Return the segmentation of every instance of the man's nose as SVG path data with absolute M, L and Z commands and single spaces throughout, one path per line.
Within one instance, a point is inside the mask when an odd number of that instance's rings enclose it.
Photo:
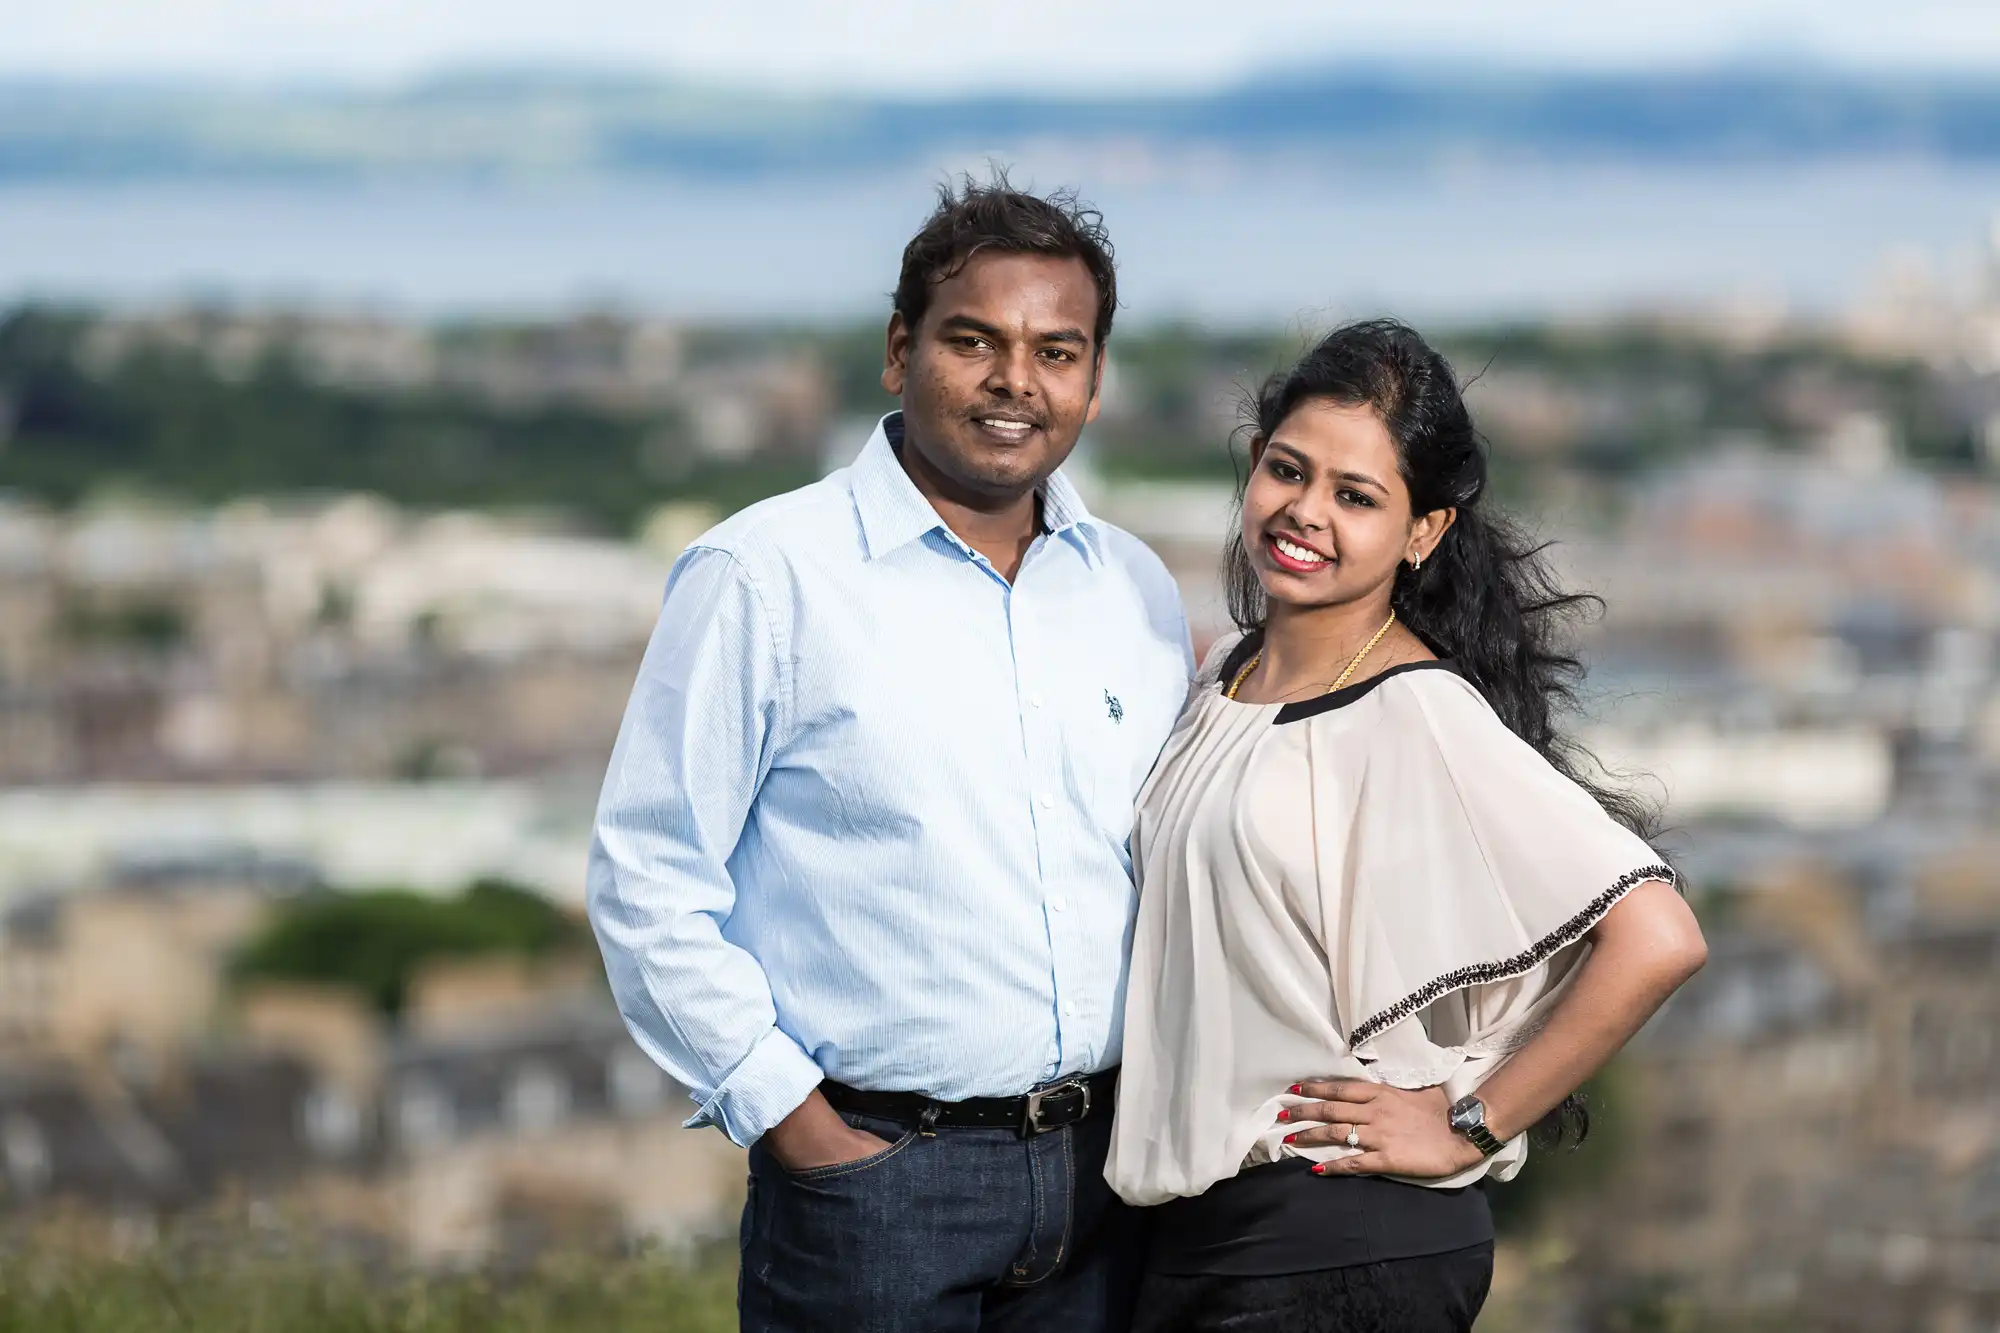
M 987 390 L 999 396 L 1017 398 L 1034 396 L 1035 386 L 1032 371 L 1032 358 L 1027 349 L 1015 349 L 1003 353 L 995 358 L 986 383 Z

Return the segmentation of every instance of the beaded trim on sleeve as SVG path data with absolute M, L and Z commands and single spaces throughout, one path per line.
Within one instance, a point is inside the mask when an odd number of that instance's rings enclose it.
M 1507 980 L 1530 971 L 1557 952 L 1581 939 L 1611 908 L 1639 884 L 1656 879 L 1677 885 L 1678 874 L 1668 865 L 1656 864 L 1627 872 L 1568 921 L 1527 950 L 1511 958 L 1462 968 L 1437 978 L 1410 995 L 1365 1020 L 1354 1029 L 1349 1040 L 1350 1048 L 1359 1046 L 1450 993 L 1471 986 Z

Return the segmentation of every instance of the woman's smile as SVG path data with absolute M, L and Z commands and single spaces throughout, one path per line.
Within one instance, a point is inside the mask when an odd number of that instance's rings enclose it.
M 1295 574 L 1310 574 L 1329 567 L 1335 563 L 1332 557 L 1289 533 L 1266 533 L 1265 550 L 1270 559 L 1279 569 Z

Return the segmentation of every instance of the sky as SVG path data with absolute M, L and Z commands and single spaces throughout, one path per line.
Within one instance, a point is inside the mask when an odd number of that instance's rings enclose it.
M 1505 63 L 1533 67 L 1625 69 L 1776 58 L 1874 70 L 1944 69 L 2000 73 L 2000 0 L 1678 0 L 1511 0 L 1368 0 L 1271 0 L 1251 5 L 1218 5 L 1212 0 L 1074 0 L 1070 5 L 940 5 L 937 0 L 724 0 L 155 0 L 0 0 L 0 74 L 69 77 L 171 77 L 399 81 L 442 69 L 497 66 L 613 67 L 804 90 L 894 88 L 916 91 L 1153 87 L 1224 82 L 1277 63 L 1336 59 Z

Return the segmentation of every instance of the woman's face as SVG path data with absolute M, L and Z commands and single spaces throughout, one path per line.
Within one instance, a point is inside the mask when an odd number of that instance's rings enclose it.
M 1253 443 L 1252 468 L 1244 499 L 1242 537 L 1251 562 L 1271 603 L 1303 608 L 1387 598 L 1399 564 L 1429 554 L 1455 515 L 1450 509 L 1414 516 L 1392 437 L 1373 408 L 1315 399 L 1301 403 L 1268 438 Z

